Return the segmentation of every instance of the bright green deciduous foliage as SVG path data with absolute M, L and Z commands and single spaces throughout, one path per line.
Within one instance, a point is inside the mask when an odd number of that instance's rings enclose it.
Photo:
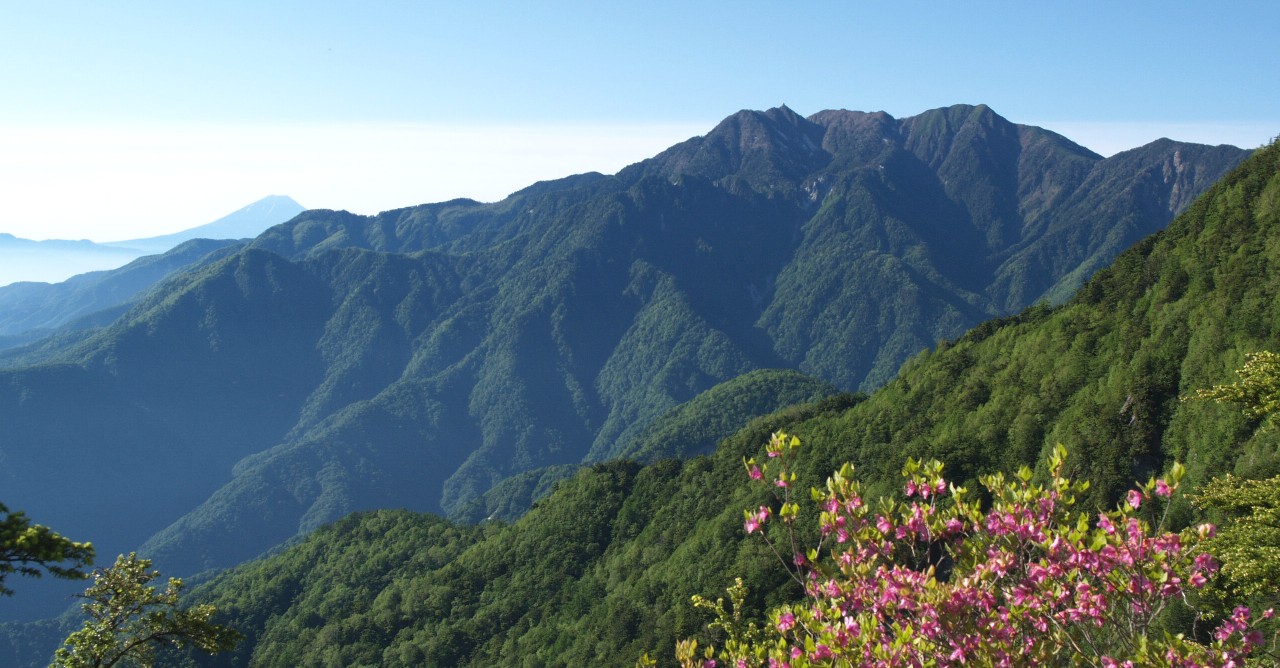
M 1209 399 L 1215 401 L 1242 404 L 1245 415 L 1257 419 L 1265 419 L 1268 426 L 1274 426 L 1280 414 L 1280 355 L 1269 351 L 1261 351 L 1248 355 L 1244 366 L 1237 371 L 1241 381 L 1228 385 L 1221 385 L 1197 391 L 1193 397 L 1199 399 Z
M 1256 606 L 1273 607 L 1280 604 L 1280 476 L 1264 480 L 1244 480 L 1229 475 L 1211 480 L 1193 500 L 1197 506 L 1220 515 L 1217 534 L 1203 543 L 1203 547 L 1222 563 L 1221 576 L 1204 595 L 1225 611 L 1229 610 L 1229 601 L 1248 600 Z
M 201 605 L 186 609 L 178 608 L 178 598 L 184 582 L 171 577 L 161 592 L 148 584 L 161 574 L 151 568 L 151 561 L 132 554 L 119 556 L 112 567 L 94 571 L 94 583 L 82 596 L 89 601 L 82 606 L 88 618 L 83 628 L 71 634 L 57 652 L 50 668 L 107 668 L 113 666 L 154 666 L 156 650 L 166 646 L 184 647 L 193 646 L 210 653 L 229 651 L 239 642 L 241 635 L 234 630 L 215 624 L 211 620 L 216 611 L 212 605 Z
M 1264 608 L 1280 605 L 1280 535 L 1280 476 L 1264 480 L 1248 480 L 1229 475 L 1211 480 L 1193 500 L 1196 506 L 1210 513 L 1219 526 L 1219 531 L 1202 546 L 1222 564 L 1221 575 L 1203 594 L 1207 604 L 1223 616 L 1229 612 L 1233 601 L 1248 601 L 1253 607 Z M 1280 356 L 1268 350 L 1248 355 L 1245 365 L 1237 371 L 1240 382 L 1198 391 L 1193 398 L 1240 404 L 1248 417 L 1264 420 L 1265 428 L 1274 428 L 1280 417 Z
M 89 543 L 75 542 L 42 525 L 32 524 L 23 512 L 10 510 L 0 502 L 0 595 L 12 595 L 12 590 L 4 587 L 4 579 L 12 573 L 33 577 L 40 577 L 43 569 L 56 577 L 76 579 L 86 577 L 81 568 L 92 564 L 94 549 Z

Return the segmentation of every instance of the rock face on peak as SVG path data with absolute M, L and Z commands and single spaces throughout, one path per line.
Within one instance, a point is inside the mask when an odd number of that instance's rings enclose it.
M 821 145 L 822 129 L 786 108 L 766 111 L 741 111 L 725 119 L 705 136 L 688 140 L 667 150 L 650 160 L 635 165 L 619 174 L 621 178 L 633 177 L 638 174 L 659 174 L 667 177 L 694 176 L 716 181 L 732 176 L 738 183 L 757 190 L 792 189 L 806 176 L 822 168 L 831 158 Z
M 503 479 L 544 468 L 601 461 L 633 450 L 649 423 L 718 384 L 759 369 L 794 369 L 843 390 L 879 388 L 913 354 L 1040 300 L 1063 298 L 1123 249 L 1167 224 L 1190 197 L 1249 155 L 1241 149 L 1163 142 L 1105 159 L 1048 130 L 1011 123 L 984 106 L 958 105 L 899 120 L 881 112 L 825 111 L 804 118 L 785 108 L 735 113 L 711 130 L 611 176 L 587 175 L 538 184 L 491 205 L 461 199 L 362 216 L 340 211 L 309 210 L 163 280 L 108 325 L 85 336 L 46 340 L 0 376 L 0 470 L 8 504 L 108 554 L 142 545 L 166 573 L 187 574 L 236 563 L 353 510 L 388 507 L 462 513 Z M 116 492 L 149 480 L 147 498 Z

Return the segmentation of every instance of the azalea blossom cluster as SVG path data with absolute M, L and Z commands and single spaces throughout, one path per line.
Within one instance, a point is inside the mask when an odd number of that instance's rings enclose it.
M 998 666 L 1077 665 L 1107 667 L 1150 666 L 1244 666 L 1249 655 L 1264 650 L 1262 635 L 1252 628 L 1249 610 L 1240 607 L 1204 644 L 1162 630 L 1162 613 L 1213 577 L 1218 563 L 1195 545 L 1215 532 L 1210 524 L 1179 534 L 1163 531 L 1163 518 L 1150 525 L 1176 490 L 1184 469 L 1176 464 L 1167 478 L 1137 486 L 1114 511 L 1092 514 L 1075 509 L 1076 499 L 1088 486 L 1064 477 L 1066 451 L 1059 446 L 1049 460 L 1047 483 L 1038 483 L 1026 467 L 1010 478 L 998 474 L 980 479 L 988 494 L 985 501 L 946 481 L 941 463 L 907 461 L 903 500 L 865 500 L 848 464 L 810 494 L 820 509 L 820 544 L 806 552 L 795 548 L 798 507 L 790 463 L 801 443 L 795 437 L 776 432 L 767 447 L 768 461 L 745 460 L 749 478 L 774 489 L 774 502 L 745 512 L 744 531 L 764 537 L 805 589 L 805 600 L 773 611 L 766 629 L 728 623 L 722 602 L 716 605 L 723 629 L 738 629 L 719 650 L 684 640 L 677 648 L 677 658 L 684 667 L 927 666 Z M 731 590 L 737 604 L 744 592 Z

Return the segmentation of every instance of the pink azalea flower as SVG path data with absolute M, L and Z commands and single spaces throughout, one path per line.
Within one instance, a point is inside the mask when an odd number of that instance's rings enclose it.
M 927 500 L 947 490 L 935 468 L 927 468 L 923 476 L 905 483 L 907 502 L 865 507 L 854 486 L 843 481 L 813 495 L 824 512 L 820 528 L 826 544 L 812 561 L 793 542 L 795 570 L 806 596 L 803 628 L 791 609 L 778 610 L 772 620 L 783 641 L 770 659 L 728 659 L 729 652 L 717 655 L 726 665 L 789 668 L 790 662 L 899 667 L 936 663 L 957 668 L 968 663 L 1011 668 L 1043 654 L 1054 633 L 1070 626 L 1089 634 L 1110 624 L 1152 644 L 1148 657 L 1179 668 L 1204 665 L 1243 668 L 1246 657 L 1265 641 L 1246 608 L 1239 608 L 1215 630 L 1216 646 L 1169 646 L 1140 628 L 1119 626 L 1143 618 L 1190 587 L 1203 587 L 1219 566 L 1198 544 L 1146 526 L 1134 513 L 1149 496 L 1169 497 L 1176 487 L 1161 479 L 1124 495 L 1129 509 L 1096 515 L 1097 532 L 1076 532 L 1090 517 L 1069 495 L 1014 480 L 996 490 L 984 516 L 976 503 L 932 507 Z M 954 569 L 945 580 L 937 577 L 933 545 L 955 552 Z M 746 532 L 762 532 L 772 511 L 764 506 L 744 514 Z M 1133 655 L 1096 656 L 1091 660 L 1107 668 L 1134 668 Z M 792 476 L 783 459 L 784 471 L 770 479 L 787 486 Z M 754 480 L 765 473 L 750 460 L 747 467 Z M 901 557 L 908 552 L 926 568 L 905 564 Z M 1208 524 L 1198 527 L 1202 541 L 1214 534 Z M 911 632 L 912 647 L 893 642 Z M 692 665 L 716 666 L 696 659 Z M 931 546 L 921 552 L 921 539 Z
M 755 531 L 760 530 L 762 526 L 766 521 L 769 514 L 768 508 L 764 506 L 760 506 L 758 512 L 753 514 L 748 513 L 744 523 L 744 528 L 748 534 L 754 533 Z

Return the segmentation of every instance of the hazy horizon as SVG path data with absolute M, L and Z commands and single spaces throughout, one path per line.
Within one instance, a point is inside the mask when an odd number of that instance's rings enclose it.
M 573 3 L 526 5 L 369 5 L 224 3 L 208 6 L 73 2 L 14 6 L 0 27 L 1 82 L 11 103 L 0 109 L 0 181 L 6 206 L 0 213 L 0 231 L 31 239 L 115 240 L 167 234 L 207 222 L 270 193 L 289 195 L 308 207 L 345 209 L 364 214 L 463 196 L 491 202 L 531 183 L 588 171 L 611 173 L 698 134 L 739 109 L 764 109 L 785 104 L 805 116 L 826 109 L 883 110 L 899 118 L 958 103 L 985 104 L 1015 123 L 1044 126 L 1106 156 L 1160 138 L 1254 148 L 1280 133 L 1280 93 L 1266 83 L 1280 64 L 1268 30 L 1280 20 L 1280 4 L 1242 2 L 1222 11 L 1156 2 L 1011 5 L 991 0 L 952 5 L 819 2 L 792 9 L 761 2 L 651 3 L 638 7 Z

